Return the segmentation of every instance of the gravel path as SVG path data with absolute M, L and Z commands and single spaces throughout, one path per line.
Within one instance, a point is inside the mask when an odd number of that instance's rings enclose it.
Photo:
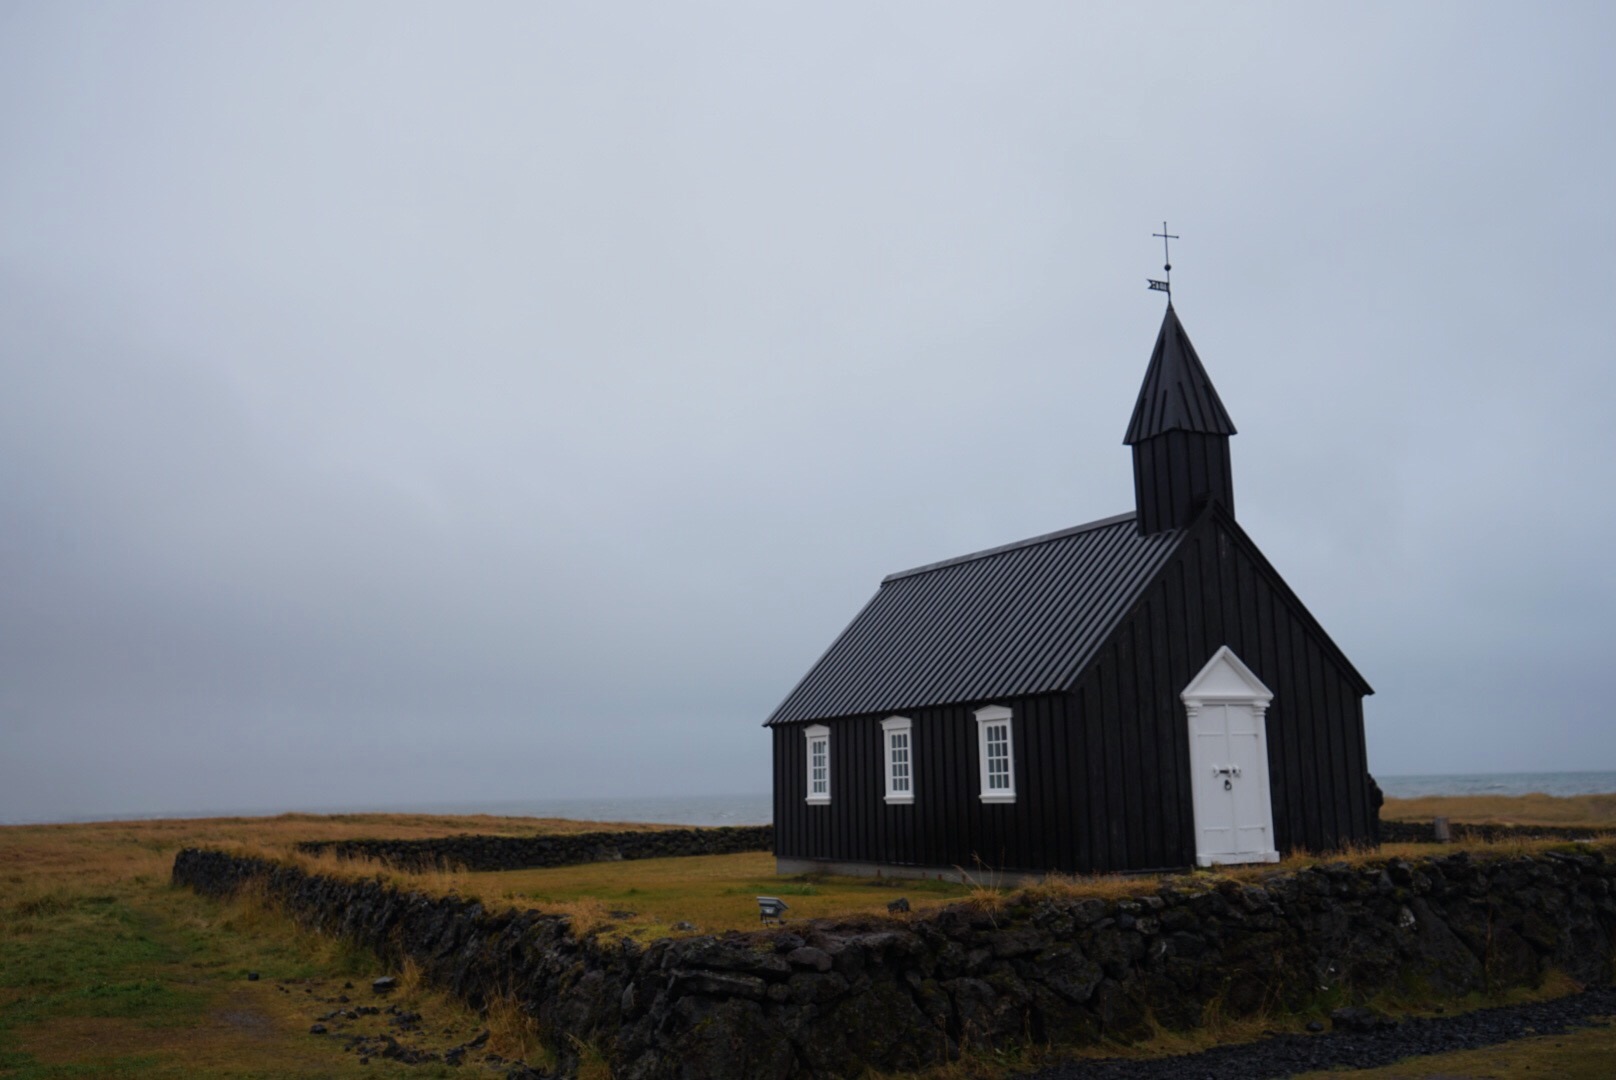
M 1589 1025 L 1591 1018 L 1616 1016 L 1616 986 L 1589 990 L 1548 1002 L 1488 1008 L 1456 1016 L 1408 1019 L 1386 1029 L 1365 1033 L 1336 1031 L 1325 1034 L 1277 1036 L 1257 1043 L 1215 1048 L 1201 1053 L 1144 1061 L 1109 1059 L 1073 1062 L 1022 1075 L 1017 1080 L 1261 1080 L 1332 1068 L 1369 1068 L 1389 1065 L 1407 1057 L 1478 1048 L 1532 1036 L 1557 1034 Z

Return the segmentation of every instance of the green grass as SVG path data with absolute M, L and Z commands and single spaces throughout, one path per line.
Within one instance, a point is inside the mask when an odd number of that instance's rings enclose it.
M 0 940 L 0 987 L 15 992 L 0 1014 L 0 1041 L 9 1025 L 47 1015 L 136 1018 L 150 1026 L 176 1026 L 193 1019 L 203 997 L 147 974 L 182 961 L 186 952 L 154 915 L 132 908 L 128 902 L 113 895 L 74 896 L 57 891 L 44 904 L 32 899 L 15 905 Z
M 384 1031 L 380 1019 L 364 1018 L 333 1038 L 310 1035 L 309 1027 L 351 980 L 361 989 L 345 991 L 361 1004 L 370 996 L 363 981 L 383 972 L 377 958 L 348 944 L 311 935 L 249 897 L 223 904 L 167 884 L 176 847 L 192 839 L 254 841 L 252 824 L 162 823 L 0 828 L 0 1076 L 22 1080 L 122 1078 L 369 1076 L 388 1078 L 487 1077 L 481 1062 L 461 1067 L 406 1066 L 377 1059 L 364 1066 L 343 1050 L 340 1034 Z M 485 1025 L 479 1017 L 442 995 L 411 986 L 391 999 L 427 1016 L 426 1033 L 400 1036 L 409 1045 L 439 1050 L 470 1038 Z M 288 822 L 269 818 L 262 832 L 283 833 Z M 349 827 L 375 829 L 374 818 Z M 327 822 L 315 832 L 341 831 Z M 413 818 L 403 828 L 423 827 Z
M 758 927 L 757 895 L 787 898 L 787 923 L 822 917 L 886 916 L 888 903 L 903 895 L 917 912 L 971 896 L 971 886 L 953 882 L 922 879 L 866 879 L 815 875 L 784 878 L 774 875 L 774 858 L 765 852 L 739 854 L 599 863 L 543 869 L 464 874 L 456 882 L 462 893 L 519 906 L 535 906 L 572 915 L 575 928 L 587 930 L 609 927 L 618 932 L 643 939 L 668 933 L 676 923 L 690 923 L 698 933 Z M 612 916 L 611 910 L 634 912 L 631 917 Z

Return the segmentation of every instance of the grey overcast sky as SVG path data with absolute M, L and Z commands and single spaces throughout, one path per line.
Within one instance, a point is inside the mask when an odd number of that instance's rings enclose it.
M 889 572 L 1132 509 L 1130 460 L 1121 440 L 1161 317 L 1159 227 L 1172 224 L 1176 305 L 1236 424 L 1235 481 L 1241 522 L 1374 687 L 1366 730 L 1377 773 L 1616 769 L 1609 687 L 1616 642 L 1616 348 L 1616 7 L 1606 3 L 936 4 L 13 3 L 0 13 L 0 821 L 153 812 L 768 790 L 767 716 Z

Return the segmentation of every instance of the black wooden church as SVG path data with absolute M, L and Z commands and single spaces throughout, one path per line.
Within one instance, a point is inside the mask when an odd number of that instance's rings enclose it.
M 1235 520 L 1229 442 L 1235 430 L 1170 301 L 1124 441 L 1133 448 L 1135 511 L 892 575 L 767 721 L 773 737 L 775 849 L 779 871 L 912 874 L 1089 872 L 1272 861 L 1291 848 L 1326 850 L 1375 840 L 1378 805 L 1365 753 L 1362 699 L 1373 691 Z

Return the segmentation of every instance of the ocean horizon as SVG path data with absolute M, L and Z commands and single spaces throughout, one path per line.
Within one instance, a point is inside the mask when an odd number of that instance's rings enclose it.
M 107 811 L 50 818 L 7 818 L 0 824 L 11 825 L 229 817 L 266 817 L 289 813 L 325 814 L 398 813 L 543 817 L 590 821 L 708 826 L 769 824 L 772 820 L 772 795 L 765 793 L 524 799 L 426 803 L 386 802 L 360 804 L 303 804 L 272 808 L 207 807 L 146 812 Z M 1412 798 L 1437 795 L 1521 795 L 1539 793 L 1560 797 L 1616 793 L 1616 770 L 1568 772 L 1376 775 L 1384 794 L 1390 798 Z
M 1600 771 L 1515 773 L 1375 775 L 1386 797 L 1407 798 L 1442 795 L 1450 796 L 1543 794 L 1560 797 L 1616 793 L 1616 771 Z

